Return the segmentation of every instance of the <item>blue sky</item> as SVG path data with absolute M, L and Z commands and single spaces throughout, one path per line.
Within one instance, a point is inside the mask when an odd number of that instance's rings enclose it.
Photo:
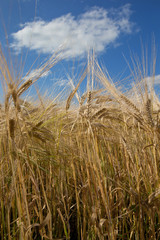
M 129 69 L 127 65 L 126 60 L 131 64 L 131 56 L 136 55 L 141 59 L 142 53 L 142 43 L 144 48 L 148 50 L 148 63 L 150 68 L 153 37 L 154 35 L 157 57 L 156 80 L 157 85 L 160 81 L 160 30 L 159 26 L 160 20 L 160 0 L 65 0 L 0 0 L 0 41 L 4 49 L 7 48 L 5 33 L 6 30 L 8 37 L 8 44 L 11 49 L 13 59 L 19 58 L 22 54 L 25 64 L 23 75 L 28 70 L 38 55 L 40 55 L 38 65 L 44 58 L 63 45 L 63 56 L 64 60 L 55 67 L 45 78 L 45 82 L 43 87 L 51 87 L 52 83 L 56 81 L 57 85 L 67 82 L 70 77 L 76 76 L 80 68 L 86 60 L 87 50 L 94 48 L 99 61 L 106 67 L 114 81 L 119 81 L 130 74 Z M 74 63 L 78 69 L 73 73 L 73 69 Z M 36 66 L 36 64 L 33 68 L 33 73 Z M 128 83 L 132 80 L 127 79 Z M 147 76 L 150 76 L 150 71 Z

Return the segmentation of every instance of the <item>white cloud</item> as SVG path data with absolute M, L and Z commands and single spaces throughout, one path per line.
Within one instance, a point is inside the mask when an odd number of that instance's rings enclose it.
M 140 80 L 138 81 L 140 82 L 132 82 L 131 84 L 132 88 L 137 89 L 139 89 L 140 86 L 144 91 L 145 84 L 147 83 L 147 86 L 149 91 L 153 88 L 160 84 L 160 74 L 157 75 L 149 76 L 144 78 Z M 131 95 L 133 92 L 132 90 L 132 92 Z
M 150 86 L 151 86 L 154 81 L 154 85 L 156 85 L 160 84 L 160 73 L 159 75 L 151 76 L 150 77 L 146 77 L 146 81 L 149 87 Z
M 20 51 L 23 47 L 43 53 L 51 53 L 56 50 L 60 45 L 64 45 L 64 57 L 68 58 L 72 57 L 83 56 L 85 52 L 89 50 L 90 48 L 94 48 L 96 52 L 103 52 L 108 45 L 116 42 L 122 33 L 130 34 L 132 31 L 133 24 L 130 20 L 131 11 L 130 10 L 130 4 L 127 4 L 120 8 L 108 10 L 101 8 L 95 7 L 85 13 L 80 15 L 76 18 L 70 14 L 64 15 L 49 22 L 41 20 L 30 22 L 25 23 L 18 32 L 12 34 L 13 38 L 12 46 L 16 51 Z

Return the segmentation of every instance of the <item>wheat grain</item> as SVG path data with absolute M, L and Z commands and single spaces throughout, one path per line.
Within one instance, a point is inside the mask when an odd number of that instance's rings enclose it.
M 14 119 L 10 119 L 9 122 L 9 130 L 10 136 L 12 139 L 13 141 L 15 134 L 15 120 Z
M 151 106 L 151 100 L 149 99 L 147 99 L 146 104 L 146 114 L 149 125 L 150 123 L 152 127 L 154 126 L 154 122 L 152 117 Z

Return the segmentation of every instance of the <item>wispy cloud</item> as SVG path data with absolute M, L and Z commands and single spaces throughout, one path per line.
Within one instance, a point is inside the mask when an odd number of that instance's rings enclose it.
M 146 83 L 149 91 L 153 88 L 160 84 L 160 74 L 158 74 L 156 75 L 150 76 L 143 78 L 137 82 L 132 82 L 131 84 L 132 88 L 136 89 L 134 90 L 139 89 L 140 86 L 143 90 L 145 86 Z M 133 94 L 133 91 L 129 92 L 132 94 Z
M 37 69 L 39 68 L 35 69 L 33 69 L 29 74 L 23 77 L 23 80 L 27 81 L 28 80 L 33 80 L 39 78 L 45 78 L 51 74 L 51 70 L 45 71 L 47 72 L 42 73 L 42 69 L 41 68 Z
M 79 56 L 83 56 L 86 51 L 91 48 L 94 48 L 96 52 L 102 52 L 111 44 L 117 42 L 117 41 L 123 33 L 127 34 L 131 33 L 134 25 L 130 20 L 131 11 L 130 8 L 130 4 L 127 4 L 122 7 L 117 9 L 113 9 L 107 10 L 103 8 L 95 7 L 81 15 L 75 17 L 71 14 L 64 15 L 49 22 L 41 20 L 30 22 L 25 23 L 18 32 L 12 33 L 13 39 L 12 47 L 17 51 L 20 51 L 23 47 L 43 53 L 51 53 L 56 50 L 60 45 L 64 45 L 64 57 L 67 58 L 75 57 Z

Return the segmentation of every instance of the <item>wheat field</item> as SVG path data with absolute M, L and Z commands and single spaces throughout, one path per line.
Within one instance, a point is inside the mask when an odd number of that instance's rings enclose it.
M 46 100 L 39 96 L 39 101 L 34 102 L 22 97 L 25 93 L 38 79 L 44 73 L 56 64 L 59 58 L 58 53 L 53 56 L 40 67 L 40 73 L 38 77 L 26 81 L 14 80 L 6 59 L 1 49 L 0 56 L 0 62 L 1 80 L 5 90 L 5 101 L 1 104 L 0 115 L 0 239 L 4 240 L 59 239 L 77 239 L 90 240 L 94 239 L 123 240 L 160 240 L 160 122 L 159 118 L 160 108 L 160 102 L 154 91 L 153 87 L 149 88 L 145 79 L 145 72 L 138 67 L 134 70 L 135 76 L 140 76 L 140 81 L 135 81 L 135 86 L 129 91 L 124 93 L 113 83 L 108 75 L 91 55 L 77 85 L 68 95 L 65 104 L 51 99 Z M 82 81 L 86 81 L 86 89 L 81 96 L 77 93 Z M 94 82 L 100 83 L 95 88 Z M 78 103 L 73 103 L 76 97 Z M 154 83 L 154 72 L 152 77 Z

